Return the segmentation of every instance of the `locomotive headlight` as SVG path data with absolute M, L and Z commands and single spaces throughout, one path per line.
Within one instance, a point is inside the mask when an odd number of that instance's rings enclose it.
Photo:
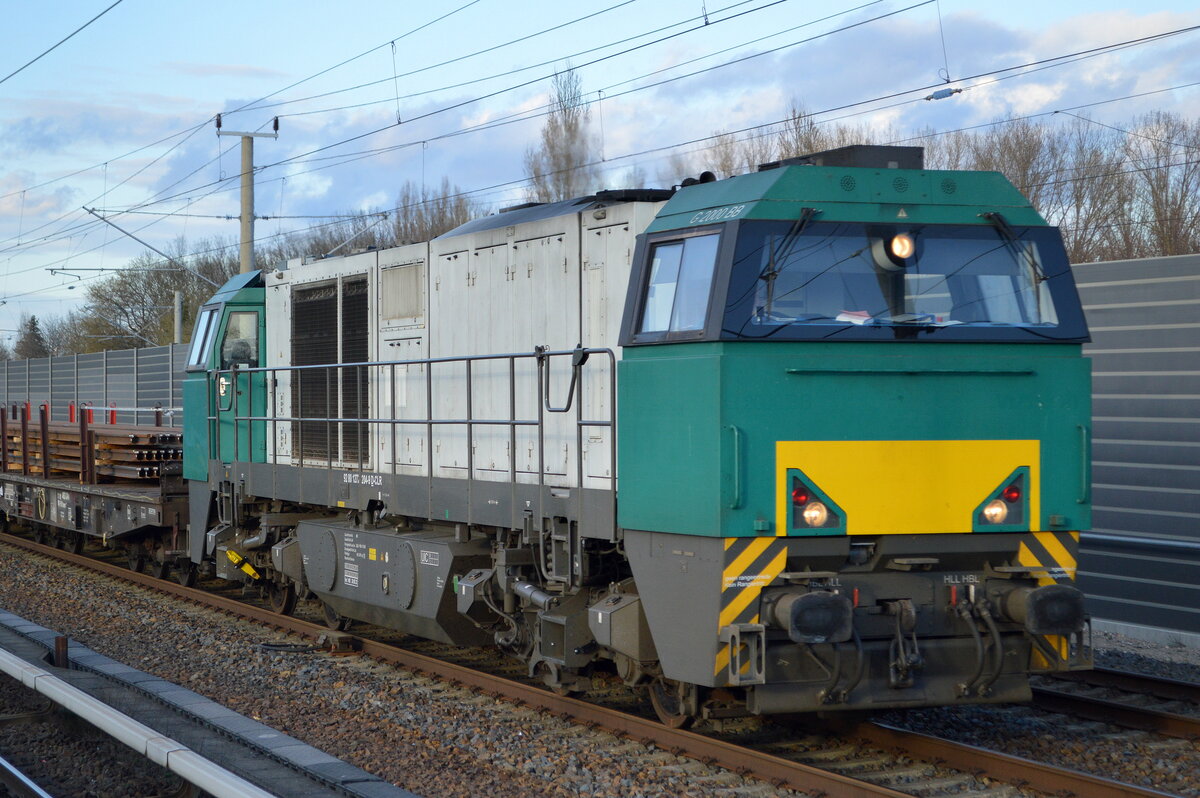
M 998 499 L 990 502 L 985 506 L 982 512 L 984 517 L 988 523 L 997 524 L 1003 523 L 1008 515 L 1008 507 L 1004 501 Z
M 803 509 L 802 516 L 806 524 L 813 527 L 819 527 L 824 526 L 829 517 L 828 509 L 824 503 L 818 501 L 814 501 L 807 504 Z
M 889 245 L 890 252 L 893 257 L 903 260 L 912 256 L 915 251 L 915 244 L 912 237 L 906 233 L 901 233 L 892 238 Z

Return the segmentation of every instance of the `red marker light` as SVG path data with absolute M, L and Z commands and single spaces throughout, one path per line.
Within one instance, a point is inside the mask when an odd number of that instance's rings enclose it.
M 1009 486 L 1003 491 L 1002 496 L 1007 503 L 1016 503 L 1021 497 L 1021 491 L 1019 486 L 1015 483 Z
M 950 606 L 957 606 L 957 585 L 950 585 Z
M 852 592 L 852 601 L 853 607 L 859 607 L 859 588 L 855 587 Z
M 808 503 L 810 497 L 806 489 L 802 487 L 795 487 L 791 493 L 793 504 L 798 505 L 804 505 Z

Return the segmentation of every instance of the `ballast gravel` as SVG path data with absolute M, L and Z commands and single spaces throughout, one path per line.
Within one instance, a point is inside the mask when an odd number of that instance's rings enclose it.
M 720 769 L 455 687 L 365 658 L 269 650 L 261 643 L 304 643 L 213 611 L 0 545 L 0 607 L 71 637 L 112 658 L 184 686 L 427 798 L 446 796 L 742 796 L 797 795 Z
M 1064 716 L 1019 705 L 1005 705 L 913 710 L 903 713 L 888 713 L 881 718 L 897 726 L 1017 755 L 1181 796 L 1200 796 L 1200 743 L 1083 720 L 1064 720 Z M 1200 683 L 1200 650 L 1176 644 L 1153 643 L 1105 631 L 1094 635 L 1096 665 L 1135 673 Z

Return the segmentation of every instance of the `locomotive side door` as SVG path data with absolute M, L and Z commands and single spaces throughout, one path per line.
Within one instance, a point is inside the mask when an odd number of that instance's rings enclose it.
M 261 307 L 231 305 L 227 307 L 215 348 L 216 368 L 210 389 L 213 393 L 211 406 L 217 410 L 217 437 L 216 458 L 222 462 L 265 462 L 265 421 L 249 419 L 264 417 L 266 409 L 266 375 L 262 372 L 246 370 L 258 368 L 263 362 L 263 348 L 265 341 L 265 326 Z

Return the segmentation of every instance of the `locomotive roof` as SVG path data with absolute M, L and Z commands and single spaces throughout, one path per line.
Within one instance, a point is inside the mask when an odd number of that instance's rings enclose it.
M 627 202 L 659 202 L 669 199 L 674 192 L 668 189 L 624 189 L 602 191 L 586 196 L 550 203 L 533 203 L 518 206 L 467 222 L 437 237 L 440 239 L 475 233 L 487 230 L 543 220 Z
M 665 231 L 743 219 L 795 220 L 806 206 L 820 211 L 817 221 L 888 223 L 904 220 L 912 224 L 990 224 L 981 213 L 1000 212 L 1012 225 L 1045 227 L 1046 223 L 1022 194 L 999 172 L 872 168 L 836 166 L 791 165 L 686 187 L 678 191 L 657 215 L 647 232 Z

